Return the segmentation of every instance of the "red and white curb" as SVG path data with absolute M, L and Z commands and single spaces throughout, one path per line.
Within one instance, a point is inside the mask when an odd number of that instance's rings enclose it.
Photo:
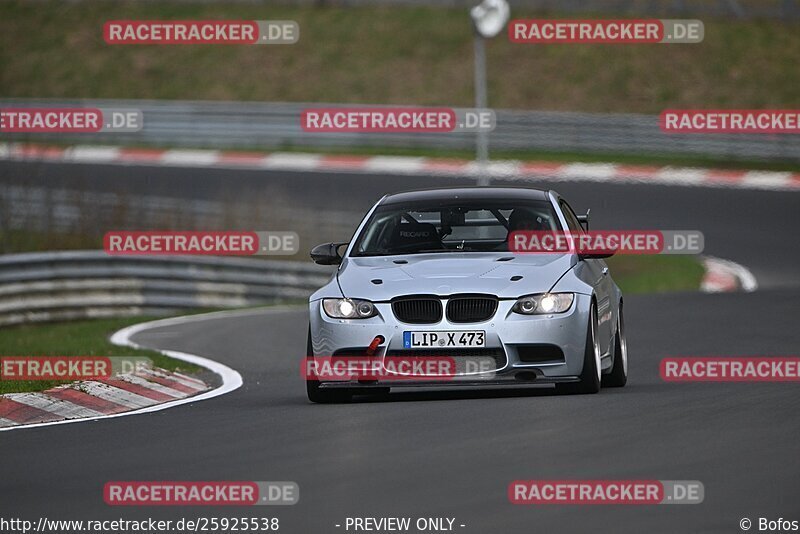
M 701 291 L 708 293 L 731 292 L 737 291 L 752 292 L 756 290 L 758 286 L 756 279 L 748 269 L 737 263 L 727 260 L 711 257 L 704 257 L 702 260 L 706 271 L 701 283 Z
M 157 350 L 162 354 L 206 368 L 220 376 L 222 384 L 214 390 L 198 379 L 181 374 L 156 369 L 142 374 L 122 374 L 112 379 L 78 382 L 35 393 L 13 393 L 0 396 L 0 432 L 5 431 L 109 418 L 153 412 L 216 397 L 239 388 L 243 383 L 241 375 L 236 371 L 218 362 L 199 356 L 171 350 Z M 111 342 L 117 345 L 135 348 L 143 348 L 129 339 L 135 334 L 145 330 L 226 316 L 253 313 L 253 310 L 235 310 L 156 320 L 127 327 L 112 335 Z
M 99 146 L 83 146 L 59 147 L 35 144 L 0 143 L 0 160 L 103 164 L 143 165 L 301 171 L 308 172 L 345 172 L 414 175 L 466 176 L 471 177 L 487 176 L 491 178 L 526 181 L 549 180 L 624 183 L 646 183 L 679 186 L 698 186 L 785 191 L 800 191 L 800 173 L 790 172 L 733 170 L 597 163 L 564 163 L 509 160 L 494 160 L 483 165 L 470 160 L 401 156 L 369 156 L 221 151 L 213 150 L 172 150 Z
M 201 381 L 191 377 L 154 368 L 145 374 L 122 374 L 110 379 L 83 381 L 61 386 L 40 392 L 5 394 L 0 399 L 0 428 L 35 423 L 41 423 L 75 419 L 96 418 L 100 416 L 114 414 L 147 407 L 169 401 L 192 396 L 209 389 L 208 385 Z

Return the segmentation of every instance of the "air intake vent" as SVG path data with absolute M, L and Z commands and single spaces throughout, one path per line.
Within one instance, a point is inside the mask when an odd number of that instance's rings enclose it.
M 447 304 L 447 317 L 450 322 L 455 323 L 471 323 L 487 321 L 493 317 L 497 309 L 498 303 L 497 298 L 490 296 L 463 296 L 461 297 L 452 297 Z
M 560 347 L 555 345 L 543 344 L 532 344 L 528 345 L 519 345 L 517 349 L 520 362 L 529 363 L 553 362 L 560 361 L 564 361 L 564 354 Z
M 394 301 L 392 304 L 392 309 L 395 317 L 402 322 L 412 324 L 431 324 L 439 322 L 442 317 L 442 305 L 440 300 L 436 298 L 423 298 L 411 298 Z

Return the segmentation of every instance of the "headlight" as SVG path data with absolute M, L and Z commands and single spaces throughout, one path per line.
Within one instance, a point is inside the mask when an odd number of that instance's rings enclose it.
M 511 310 L 515 312 L 526 315 L 540 314 L 561 313 L 566 312 L 572 305 L 574 298 L 574 293 L 544 293 L 520 297 Z
M 372 302 L 365 300 L 348 299 L 323 299 L 323 308 L 327 315 L 332 318 L 343 319 L 360 319 L 372 317 L 377 315 L 377 311 Z

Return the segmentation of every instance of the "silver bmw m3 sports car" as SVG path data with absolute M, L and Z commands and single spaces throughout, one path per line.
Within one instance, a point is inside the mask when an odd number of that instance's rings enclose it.
M 622 294 L 609 273 L 603 254 L 514 252 L 508 244 L 512 232 L 525 231 L 582 232 L 588 230 L 588 215 L 578 216 L 557 192 L 526 188 L 478 187 L 425 190 L 387 195 L 377 202 L 363 219 L 349 243 L 328 243 L 314 247 L 310 256 L 318 264 L 339 266 L 328 283 L 309 298 L 310 321 L 307 348 L 307 360 L 361 357 L 385 368 L 391 358 L 413 358 L 417 361 L 438 356 L 456 362 L 453 373 L 402 374 L 394 371 L 374 376 L 332 380 L 321 373 L 306 377 L 308 398 L 314 402 L 343 402 L 358 394 L 369 394 L 404 387 L 490 387 L 553 384 L 558 391 L 574 393 L 597 393 L 602 386 L 619 387 L 627 382 L 627 350 L 622 309 Z M 463 362 L 480 364 L 472 367 Z

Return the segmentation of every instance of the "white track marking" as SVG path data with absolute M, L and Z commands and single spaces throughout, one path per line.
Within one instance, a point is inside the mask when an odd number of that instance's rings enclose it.
M 701 185 L 705 180 L 708 175 L 708 171 L 704 169 L 680 168 L 666 167 L 656 173 L 656 180 L 669 184 L 684 185 Z
M 318 167 L 322 156 L 315 154 L 293 153 L 272 153 L 266 157 L 261 166 L 267 168 L 289 169 L 296 170 L 313 170 Z
M 404 157 L 376 156 L 365 159 L 363 167 L 366 171 L 390 173 L 416 174 L 423 170 L 424 165 L 426 158 L 416 157 Z
M 752 171 L 745 174 L 740 183 L 742 187 L 756 187 L 762 189 L 783 189 L 790 185 L 792 180 L 792 173 L 786 172 L 774 172 Z
M 607 181 L 615 178 L 617 166 L 613 164 L 595 163 L 574 163 L 565 165 L 558 171 L 559 176 L 566 179 L 571 179 L 593 181 Z
M 95 162 L 112 162 L 119 158 L 120 150 L 118 147 L 101 146 L 94 146 L 88 145 L 86 146 L 77 146 L 66 150 L 64 157 L 73 161 L 94 163 Z
M 161 158 L 161 163 L 165 165 L 186 166 L 196 166 L 203 167 L 215 164 L 219 158 L 219 152 L 214 150 L 166 150 Z
M 505 178 L 514 179 L 520 177 L 521 162 L 514 160 L 508 160 L 504 161 L 492 161 L 484 163 L 474 162 L 470 162 L 465 165 L 463 169 L 464 174 L 475 177 L 486 176 L 494 178 Z

